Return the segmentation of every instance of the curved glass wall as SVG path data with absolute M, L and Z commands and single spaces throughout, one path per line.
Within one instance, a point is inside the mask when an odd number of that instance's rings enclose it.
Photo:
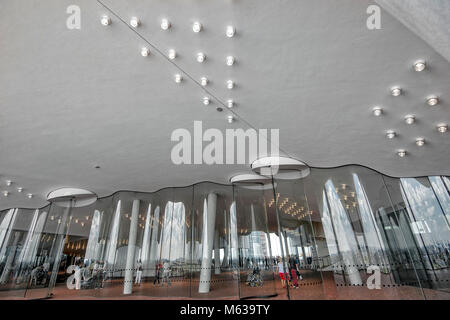
M 331 169 L 311 169 L 311 175 L 301 180 L 278 180 L 266 185 L 244 186 L 203 183 L 181 188 L 167 188 L 154 193 L 118 192 L 85 207 L 59 207 L 55 203 L 39 209 L 9 209 L 0 212 L 0 298 L 81 298 L 136 296 L 140 297 L 190 297 L 200 299 L 227 298 L 261 298 L 277 296 L 284 299 L 450 299 L 450 178 L 440 176 L 395 179 L 358 165 Z

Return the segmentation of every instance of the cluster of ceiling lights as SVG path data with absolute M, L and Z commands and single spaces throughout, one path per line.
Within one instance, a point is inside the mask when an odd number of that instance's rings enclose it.
M 297 202 L 295 202 L 289 203 L 289 198 L 287 197 L 283 199 L 283 201 L 278 205 L 278 209 L 283 211 L 286 215 L 290 215 L 291 217 L 295 217 L 299 220 L 313 214 L 313 211 L 305 211 L 304 212 L 305 208 L 304 206 L 299 206 Z M 276 201 L 272 198 L 268 205 L 269 208 L 273 206 L 274 206 L 275 202 Z M 280 193 L 277 193 L 277 204 L 280 197 Z
M 225 29 L 225 37 L 232 38 L 236 35 L 236 30 L 234 26 L 228 25 Z M 167 19 L 165 18 L 160 21 L 160 27 L 163 31 L 167 31 L 172 27 L 172 23 Z M 192 31 L 195 33 L 199 33 L 204 30 L 204 26 L 199 21 L 195 21 L 192 25 Z M 141 26 L 141 20 L 137 17 L 131 17 L 129 24 L 132 28 L 137 28 Z M 207 59 L 205 52 L 199 52 L 195 55 L 197 63 L 204 63 Z M 225 64 L 230 67 L 236 63 L 236 58 L 229 54 L 225 59 Z M 101 17 L 100 21 L 103 26 L 107 26 L 111 25 L 112 21 L 110 17 L 106 15 Z M 227 90 L 233 90 L 236 86 L 234 80 L 230 79 L 225 82 Z M 177 53 L 175 49 L 169 49 L 167 56 L 170 60 L 175 60 L 177 56 Z M 143 57 L 147 57 L 151 55 L 151 50 L 147 47 L 141 47 L 141 54 Z M 174 75 L 174 83 L 181 84 L 184 79 L 182 74 L 178 73 Z M 201 77 L 199 82 L 202 87 L 206 87 L 210 81 L 205 76 Z M 211 105 L 211 97 L 205 96 L 202 101 L 205 106 Z M 233 108 L 235 104 L 233 100 L 229 99 L 226 103 L 227 108 Z M 228 123 L 232 123 L 236 120 L 232 113 L 227 118 Z M 222 112 L 222 108 L 218 107 L 217 110 Z
M 13 188 L 12 185 L 14 184 L 12 180 L 6 180 L 5 183 L 8 188 Z M 2 192 L 3 196 L 8 197 L 11 193 L 11 191 L 9 190 L 5 190 L 3 191 Z M 24 194 L 24 191 L 23 187 L 17 187 L 16 189 L 18 193 Z M 30 199 L 33 197 L 33 194 L 31 193 L 27 193 L 26 196 L 29 200 Z
M 344 183 L 340 185 L 340 188 L 338 187 L 335 188 L 336 192 L 339 193 L 339 197 L 342 202 L 345 206 L 346 209 L 350 209 L 351 207 L 356 208 L 357 204 L 356 199 L 356 195 L 355 191 L 351 191 L 351 188 L 346 184 Z
M 435 95 L 431 95 L 426 98 L 425 102 L 428 106 L 432 107 L 439 104 L 439 98 Z M 424 60 L 419 60 L 414 63 L 413 68 L 416 72 L 420 72 L 426 69 L 426 64 Z M 404 120 L 407 125 L 413 125 L 416 121 L 416 116 L 412 114 L 409 114 L 404 117 Z M 440 123 L 436 125 L 437 132 L 444 133 L 448 131 L 448 125 L 445 123 Z M 394 87 L 390 90 L 392 96 L 396 97 L 401 96 L 403 92 L 401 87 Z M 378 117 L 383 114 L 383 108 L 377 106 L 372 109 L 373 115 Z M 397 136 L 397 132 L 391 129 L 386 131 L 386 137 L 389 139 L 393 139 Z M 415 144 L 420 147 L 425 146 L 425 138 L 421 137 L 417 137 L 415 140 Z M 404 149 L 398 149 L 396 154 L 400 157 L 404 157 L 407 155 L 407 151 Z

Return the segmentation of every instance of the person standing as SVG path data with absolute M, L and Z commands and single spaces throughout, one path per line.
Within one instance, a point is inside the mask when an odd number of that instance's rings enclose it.
M 135 284 L 136 284 L 140 285 L 141 283 L 142 271 L 142 264 L 140 258 L 137 262 L 137 269 L 136 273 Z
M 169 287 L 171 285 L 170 278 L 170 265 L 168 261 L 166 260 L 163 265 L 164 270 L 163 275 L 163 282 L 164 284 L 164 279 L 167 283 Z
M 279 258 L 277 266 L 278 270 L 281 281 L 282 287 L 285 288 L 285 272 L 283 263 L 281 258 Z
M 296 289 L 298 289 L 298 276 L 297 278 L 298 266 L 296 260 L 294 256 L 291 256 L 289 260 L 289 269 L 292 281 L 292 286 Z
M 157 282 L 159 286 L 160 284 L 160 272 L 161 266 L 159 260 L 155 265 L 155 276 L 153 284 L 154 286 L 156 283 Z

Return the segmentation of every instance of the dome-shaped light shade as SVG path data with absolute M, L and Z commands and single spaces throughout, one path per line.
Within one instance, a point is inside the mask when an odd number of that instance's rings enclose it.
M 202 77 L 200 80 L 200 82 L 202 86 L 206 86 L 208 83 L 208 79 L 206 77 Z
M 197 54 L 197 62 L 202 63 L 205 61 L 206 57 L 206 55 L 205 54 L 200 52 L 200 53 Z
M 202 29 L 202 24 L 199 22 L 194 22 L 192 28 L 192 29 L 195 33 L 199 33 Z
M 430 106 L 434 106 L 438 104 L 439 102 L 439 101 L 438 97 L 434 96 L 430 97 L 427 100 L 427 104 Z
M 396 136 L 396 132 L 392 130 L 388 130 L 386 133 L 387 138 L 392 139 Z
M 235 60 L 236 59 L 232 56 L 227 56 L 226 59 L 226 63 L 228 66 L 232 66 L 234 64 Z
M 405 122 L 410 125 L 411 123 L 412 125 L 415 121 L 415 116 L 413 115 L 408 115 L 406 116 L 405 117 Z
M 397 87 L 395 87 L 391 89 L 391 94 L 394 96 L 400 96 L 402 92 L 401 88 Z
M 101 20 L 101 24 L 104 26 L 107 26 L 111 24 L 111 20 L 108 16 L 104 15 L 106 16 L 102 16 Z
M 405 157 L 407 153 L 406 150 L 400 149 L 401 150 L 397 150 L 397 155 L 400 157 Z
M 374 107 L 373 110 L 373 114 L 376 116 L 380 116 L 383 112 L 382 108 L 380 107 Z
M 161 22 L 160 26 L 162 30 L 167 30 L 171 27 L 171 23 L 166 19 L 162 19 Z
M 425 143 L 425 139 L 423 138 L 416 138 L 416 141 L 415 142 L 417 146 L 423 146 Z
M 210 98 L 208 97 L 204 97 L 203 100 L 203 104 L 205 105 L 209 105 L 210 103 Z
M 441 133 L 443 133 L 447 132 L 448 128 L 448 125 L 446 124 L 440 123 L 442 124 L 438 124 L 437 126 L 437 130 Z
M 295 159 L 286 157 L 278 156 L 270 156 L 261 158 L 254 161 L 251 166 L 252 170 L 256 173 L 265 176 L 272 176 L 278 179 L 299 179 L 305 177 L 309 175 L 310 171 L 309 167 L 304 163 Z
M 228 100 L 227 103 L 227 107 L 229 108 L 233 108 L 234 106 L 234 101 L 232 100 Z
M 130 21 L 130 26 L 133 26 L 131 27 L 136 28 L 140 26 L 140 20 L 136 17 L 132 17 Z
M 141 49 L 141 55 L 144 57 L 146 57 L 150 55 L 150 50 L 148 48 L 144 47 L 142 48 Z
M 423 71 L 426 67 L 426 66 L 425 62 L 420 60 L 420 61 L 415 62 L 414 65 L 414 70 L 418 72 Z
M 168 55 L 169 59 L 174 60 L 176 57 L 176 51 L 173 49 L 171 49 L 168 51 Z
M 235 34 L 235 28 L 232 26 L 227 26 L 226 31 L 226 36 L 230 38 L 234 36 Z

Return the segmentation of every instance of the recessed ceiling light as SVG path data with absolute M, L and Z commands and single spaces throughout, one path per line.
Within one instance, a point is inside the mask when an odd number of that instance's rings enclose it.
M 6 198 L 9 194 L 9 192 L 7 191 L 3 191 L 3 194 Z
M 383 109 L 380 107 L 374 107 L 373 109 L 373 113 L 375 116 L 379 116 L 383 113 Z
M 398 87 L 393 87 L 395 88 L 391 88 L 391 93 L 393 96 L 397 96 L 401 95 L 402 91 L 402 89 Z
M 208 83 L 208 79 L 206 77 L 202 77 L 200 80 L 200 82 L 202 86 L 206 86 Z
M 235 28 L 232 26 L 227 26 L 226 31 L 226 36 L 230 38 L 234 36 L 235 34 Z
M 437 129 L 440 133 L 444 133 L 447 132 L 448 128 L 448 126 L 449 125 L 442 123 L 437 125 Z
M 426 101 L 429 106 L 434 106 L 439 103 L 439 100 L 437 96 L 434 96 L 430 97 L 426 100 L 428 101 Z
M 425 143 L 425 139 L 423 138 L 416 138 L 416 142 L 415 142 L 417 146 L 423 146 Z
M 227 88 L 231 90 L 232 89 L 234 88 L 234 82 L 232 80 L 228 80 L 227 83 Z
M 6 185 L 9 186 L 13 183 L 12 182 L 11 180 L 6 180 Z
M 101 23 L 103 26 L 107 26 L 111 24 L 111 20 L 108 16 L 104 15 L 104 17 L 103 15 L 101 19 Z
M 392 139 L 395 137 L 396 137 L 396 132 L 392 130 L 388 130 L 386 133 L 387 138 Z
M 160 26 L 162 30 L 167 30 L 171 27 L 171 23 L 166 19 L 162 19 L 161 21 L 161 25 Z
M 426 67 L 426 65 L 424 61 L 420 60 L 414 63 L 414 70 L 418 72 L 423 71 Z
M 210 103 L 210 98 L 208 97 L 204 97 L 203 100 L 203 104 L 205 105 L 209 105 Z
M 140 26 L 140 20 L 136 17 L 132 17 L 130 20 L 130 25 L 134 28 L 136 28 Z
M 406 116 L 405 117 L 405 122 L 410 125 L 411 123 L 412 125 L 415 121 L 415 116 L 413 115 L 408 115 Z
M 17 190 L 20 194 L 23 190 L 23 188 L 22 187 L 18 187 Z
M 29 193 L 28 192 L 27 196 L 30 200 L 33 196 L 33 194 Z
M 202 63 L 205 61 L 206 57 L 204 53 L 201 52 L 197 54 L 197 62 Z
M 397 155 L 400 157 L 405 157 L 407 153 L 406 150 L 402 149 L 398 149 L 400 150 L 397 150 Z
M 195 33 L 199 33 L 202 29 L 202 24 L 200 22 L 196 21 L 195 23 L 194 21 L 192 28 Z
M 234 121 L 234 117 L 232 115 L 228 115 L 227 120 L 228 118 L 228 123 L 232 123 Z
M 235 60 L 236 59 L 232 56 L 227 56 L 226 59 L 226 63 L 228 66 L 232 66 L 234 64 Z
M 176 57 L 176 51 L 173 49 L 171 49 L 168 51 L 168 55 L 169 59 L 174 60 Z
M 181 75 L 179 74 L 175 74 L 174 79 L 176 83 L 180 83 L 183 79 Z
M 147 47 L 143 47 L 142 49 L 141 47 L 141 54 L 144 58 L 145 57 L 149 56 L 150 52 L 150 51 Z
M 229 108 L 233 108 L 234 106 L 234 101 L 230 99 L 230 100 L 227 101 L 227 107 Z

